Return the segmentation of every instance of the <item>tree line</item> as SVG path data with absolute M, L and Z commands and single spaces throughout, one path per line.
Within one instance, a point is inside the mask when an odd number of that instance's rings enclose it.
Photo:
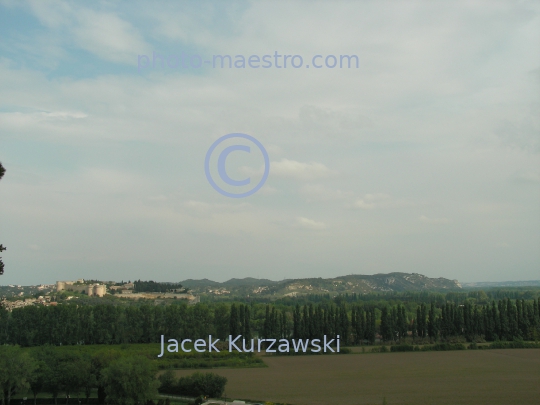
M 156 364 L 145 356 L 130 354 L 125 350 L 103 349 L 92 354 L 76 350 L 66 350 L 50 346 L 42 346 L 25 351 L 18 346 L 0 346 L 0 396 L 2 405 L 9 404 L 15 394 L 31 393 L 35 405 L 38 394 L 49 394 L 56 405 L 64 396 L 67 404 L 69 398 L 85 399 L 87 404 L 91 395 L 97 391 L 98 404 L 112 403 L 120 405 L 153 404 L 153 400 L 157 398 L 158 392 L 191 396 L 205 396 L 220 397 L 224 391 L 227 379 L 212 373 L 198 373 L 177 379 L 171 370 L 157 378 Z
M 174 372 L 169 370 L 159 376 L 158 378 L 160 382 L 159 392 L 164 394 L 181 395 L 196 397 L 206 397 L 219 398 L 223 395 L 227 381 L 227 378 L 213 373 L 203 373 L 197 372 L 191 375 L 177 378 Z
M 134 282 L 134 292 L 158 292 L 163 293 L 180 290 L 182 289 L 182 284 L 178 283 L 166 282 L 144 281 L 138 280 Z
M 423 338 L 428 337 L 432 340 L 444 339 L 454 336 L 462 336 L 470 342 L 480 338 L 490 341 L 504 340 L 509 341 L 516 339 L 536 340 L 540 333 L 540 300 L 527 301 L 523 300 L 517 300 L 513 301 L 507 298 L 487 305 L 474 305 L 469 302 L 459 305 L 452 303 L 443 304 L 439 309 L 432 303 L 428 306 L 423 303 L 417 307 L 416 316 L 411 319 L 407 317 L 403 306 L 398 305 L 390 310 L 386 307 L 382 309 L 380 329 L 382 340 L 387 341 L 398 341 L 407 336 L 409 331 L 413 339 L 418 337 Z
M 446 303 L 463 304 L 467 301 L 482 305 L 505 298 L 531 300 L 538 298 L 540 294 L 540 287 L 504 287 L 500 288 L 492 288 L 488 290 L 450 291 L 443 292 L 429 291 L 404 291 L 400 292 L 392 291 L 363 293 L 365 294 L 347 293 L 333 296 L 328 293 L 322 294 L 305 294 L 293 297 L 289 296 L 271 300 L 275 305 L 292 306 L 299 304 L 334 302 L 338 305 L 342 303 L 352 304 L 375 305 L 380 308 L 386 303 L 391 306 L 400 303 L 419 304 L 433 302 L 438 307 Z M 219 302 L 268 303 L 270 298 L 264 296 L 258 297 L 252 295 L 248 297 L 230 296 L 214 296 L 202 295 L 201 302 L 215 303 Z
M 0 346 L 0 394 L 2 405 L 9 404 L 15 394 L 31 392 L 35 405 L 38 394 L 50 394 L 56 405 L 61 392 L 67 400 L 72 396 L 78 399 L 86 397 L 86 404 L 93 391 L 97 389 L 99 403 L 115 403 L 121 405 L 126 404 L 143 403 L 157 397 L 159 382 L 156 378 L 156 365 L 144 356 L 127 356 L 116 350 L 101 350 L 92 356 L 74 351 L 66 351 L 50 346 L 42 346 L 31 351 L 21 349 L 19 346 L 6 346 Z
M 161 335 L 190 339 L 207 338 L 210 334 L 224 341 L 230 335 L 242 335 L 247 339 L 254 337 L 285 339 L 311 339 L 320 338 L 325 335 L 332 339 L 339 335 L 343 344 L 359 344 L 374 343 L 377 337 L 384 341 L 399 341 L 405 337 L 437 339 L 453 336 L 462 336 L 469 340 L 481 337 L 488 341 L 521 339 L 534 339 L 540 328 L 540 298 L 531 301 L 503 299 L 486 305 L 477 305 L 469 302 L 459 305 L 449 303 L 438 306 L 434 303 L 417 305 L 414 310 L 401 304 L 393 305 L 371 306 L 328 303 L 297 305 L 293 307 L 280 307 L 270 304 L 198 304 L 190 306 L 183 303 L 164 306 L 147 305 L 117 306 L 106 304 L 80 306 L 73 304 L 60 304 L 56 306 L 30 306 L 15 309 L 11 312 L 0 310 L 0 344 L 18 344 L 22 346 L 96 344 L 143 343 L 159 343 Z

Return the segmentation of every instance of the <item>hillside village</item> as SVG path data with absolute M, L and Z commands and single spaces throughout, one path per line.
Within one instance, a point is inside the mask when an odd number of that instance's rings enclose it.
M 110 281 L 103 281 L 79 279 L 74 281 L 58 281 L 54 284 L 43 284 L 36 286 L 26 286 L 16 285 L 0 286 L 0 307 L 4 308 L 10 311 L 16 308 L 20 308 L 33 305 L 42 305 L 44 306 L 57 305 L 59 301 L 66 301 L 75 300 L 85 297 L 97 299 L 108 297 L 136 300 L 141 299 L 152 300 L 157 304 L 162 303 L 169 299 L 177 299 L 186 300 L 190 305 L 199 302 L 200 298 L 190 293 L 187 289 L 159 292 L 136 292 L 134 282 L 121 283 Z
M 443 278 L 432 278 L 416 273 L 395 273 L 368 275 L 349 275 L 332 278 L 318 278 L 290 279 L 278 281 L 252 278 L 236 279 L 220 282 L 204 279 L 197 280 L 188 279 L 177 284 L 171 283 L 155 283 L 164 287 L 159 291 L 137 290 L 135 281 L 121 282 L 77 279 L 73 281 L 58 281 L 54 284 L 45 284 L 34 286 L 24 286 L 18 285 L 0 286 L 0 297 L 2 305 L 10 310 L 30 305 L 56 305 L 59 299 L 67 301 L 85 298 L 98 299 L 151 300 L 156 304 L 166 303 L 175 299 L 186 300 L 190 305 L 200 302 L 201 298 L 213 300 L 237 298 L 255 298 L 272 300 L 289 297 L 299 297 L 308 294 L 333 296 L 351 294 L 361 295 L 377 293 L 383 294 L 408 291 L 436 291 L 443 292 L 456 291 L 476 287 L 477 282 L 469 284 Z M 526 282 L 530 284 L 539 282 Z M 509 283 L 498 283 L 503 285 Z

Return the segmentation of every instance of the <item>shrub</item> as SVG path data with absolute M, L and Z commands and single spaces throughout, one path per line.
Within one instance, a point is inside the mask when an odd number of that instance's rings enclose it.
M 459 350 L 465 350 L 466 348 L 463 344 L 459 343 L 435 343 L 437 344 L 423 346 L 421 350 L 424 351 L 440 351 Z
M 205 402 L 204 398 L 201 396 L 198 397 L 193 401 L 193 405 L 200 405 Z
M 108 401 L 121 405 L 126 405 L 136 403 L 144 403 L 157 395 L 159 382 L 155 378 L 155 370 L 151 361 L 145 357 L 139 356 L 133 356 L 131 357 L 123 357 L 114 361 L 102 371 L 102 380 L 107 396 Z
M 159 376 L 158 379 L 160 383 L 159 390 L 160 392 L 167 393 L 171 393 L 176 383 L 176 378 L 174 372 L 170 370 L 169 370 Z
M 160 392 L 164 393 L 182 395 L 192 396 L 196 397 L 200 396 L 221 397 L 224 391 L 227 380 L 226 378 L 213 373 L 200 373 L 198 372 L 185 377 L 175 378 L 173 371 L 168 371 L 159 377 L 160 383 L 161 381 Z
M 402 344 L 398 345 L 395 345 L 390 347 L 391 352 L 403 352 L 414 351 L 414 346 L 406 344 Z
M 540 344 L 535 343 L 531 342 L 525 342 L 522 340 L 515 340 L 517 341 L 505 342 L 500 342 L 502 341 L 495 342 L 489 345 L 490 350 L 491 349 L 498 349 L 519 348 L 540 348 Z

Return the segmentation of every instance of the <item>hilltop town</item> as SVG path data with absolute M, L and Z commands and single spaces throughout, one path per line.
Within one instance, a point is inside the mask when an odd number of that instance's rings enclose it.
M 408 291 L 417 291 L 446 292 L 478 287 L 478 284 L 487 284 L 491 287 L 511 285 L 539 285 L 540 281 L 495 283 L 464 283 L 443 278 L 432 278 L 416 273 L 395 273 L 368 275 L 349 275 L 332 278 L 310 278 L 275 281 L 267 279 L 246 278 L 240 279 L 234 278 L 224 282 L 217 282 L 206 279 L 195 280 L 189 279 L 176 283 L 171 282 L 133 281 L 124 282 L 77 279 L 73 281 L 58 281 L 54 284 L 45 284 L 34 286 L 24 286 L 18 285 L 0 286 L 1 305 L 9 310 L 30 305 L 55 305 L 60 301 L 87 299 L 97 300 L 104 299 L 137 300 L 150 300 L 157 304 L 170 302 L 169 300 L 185 300 L 190 304 L 198 303 L 201 299 L 214 300 L 233 299 L 237 298 L 274 300 L 281 298 L 311 295 L 322 295 L 332 297 L 339 295 L 354 295 L 398 293 Z
M 54 284 L 44 284 L 36 286 L 26 286 L 16 285 L 0 286 L 0 306 L 10 311 L 14 309 L 32 305 L 55 306 L 58 302 L 89 298 L 98 299 L 111 298 L 136 300 L 140 299 L 151 300 L 158 304 L 171 299 L 186 300 L 190 305 L 199 302 L 200 298 L 194 295 L 187 288 L 179 288 L 180 284 L 170 283 L 140 282 L 141 286 L 136 290 L 136 282 L 121 282 L 78 279 L 74 281 L 58 281 Z M 150 283 L 156 291 L 149 291 L 145 286 Z

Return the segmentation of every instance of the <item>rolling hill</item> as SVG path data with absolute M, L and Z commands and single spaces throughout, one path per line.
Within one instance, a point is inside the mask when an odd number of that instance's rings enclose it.
M 333 295 L 349 293 L 363 294 L 377 292 L 430 291 L 441 291 L 458 290 L 462 288 L 458 281 L 441 278 L 432 278 L 416 273 L 396 273 L 368 275 L 349 275 L 332 278 L 316 278 L 290 279 L 279 281 L 251 278 L 238 279 L 234 278 L 221 283 L 209 280 L 187 280 L 180 282 L 184 286 L 191 289 L 194 294 L 201 294 L 231 296 L 257 296 L 261 297 L 268 296 L 296 296 L 306 294 L 328 294 Z

